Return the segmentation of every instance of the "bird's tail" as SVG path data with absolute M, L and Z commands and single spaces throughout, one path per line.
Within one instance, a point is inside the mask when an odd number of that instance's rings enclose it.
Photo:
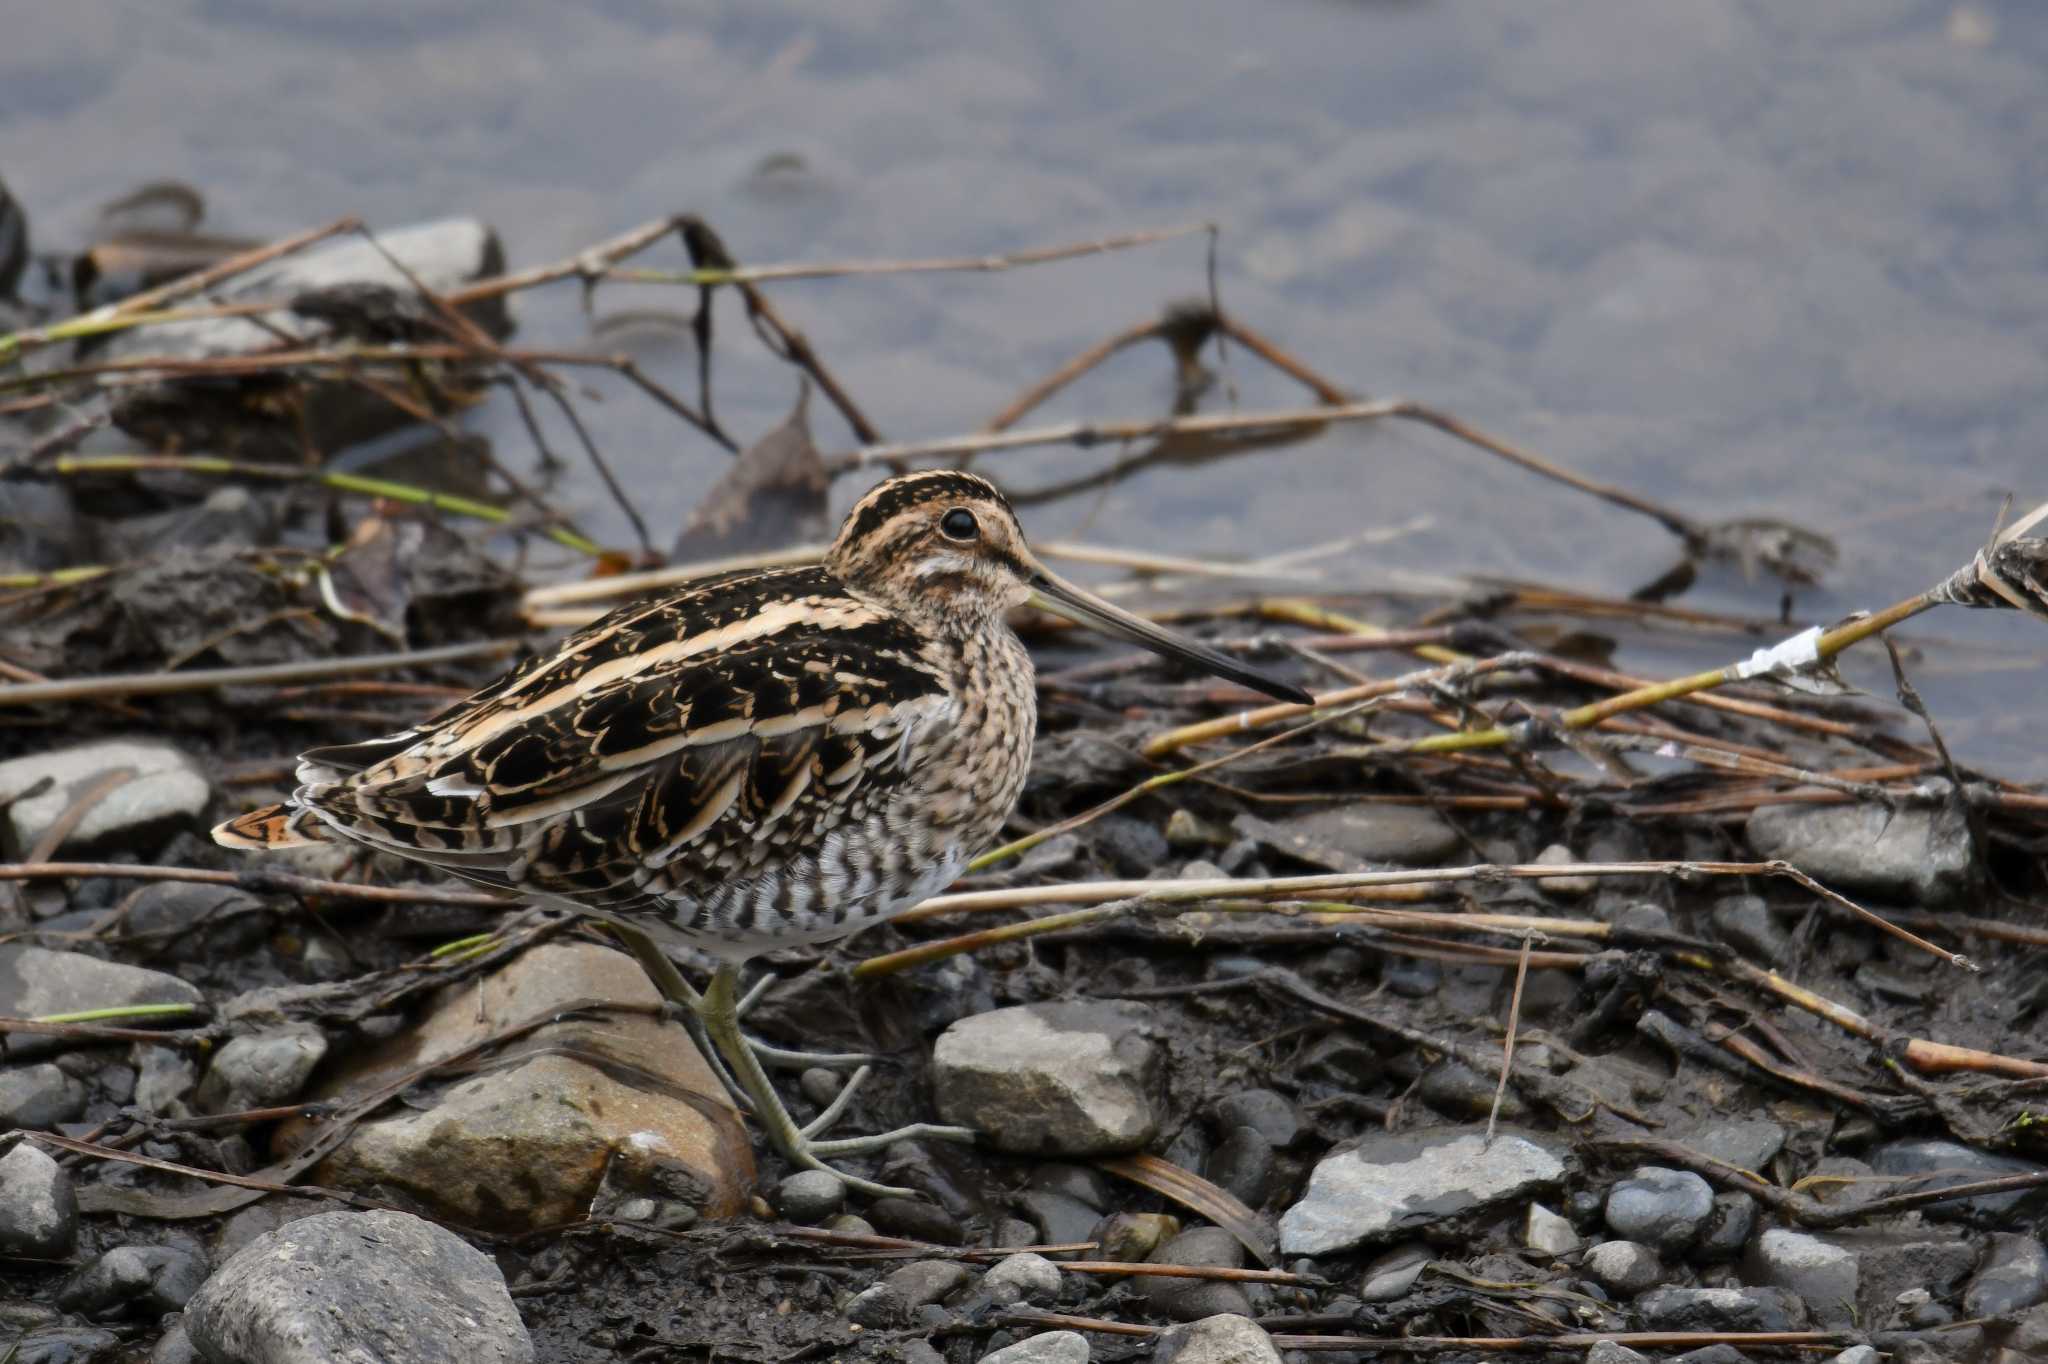
M 264 851 L 333 841 L 322 823 L 307 808 L 286 804 L 272 804 L 246 813 L 216 826 L 212 831 L 213 839 L 220 845 L 237 849 Z

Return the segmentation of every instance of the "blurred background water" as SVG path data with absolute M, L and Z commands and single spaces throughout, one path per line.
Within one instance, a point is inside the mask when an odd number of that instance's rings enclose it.
M 2029 0 L 1687 0 L 1141 1 L 1012 5 L 543 3 L 380 0 L 340 7 L 252 0 L 106 0 L 0 17 L 0 173 L 29 212 L 38 250 L 85 244 L 101 205 L 148 180 L 181 179 L 206 193 L 209 230 L 268 238 L 354 212 L 378 227 L 467 213 L 496 226 L 514 266 L 542 263 L 671 211 L 702 213 L 745 262 L 998 252 L 1204 219 L 1221 224 L 1218 284 L 1224 306 L 1356 392 L 1431 401 L 1584 473 L 1639 489 L 1705 520 L 1764 515 L 1812 525 L 1840 543 L 1841 563 L 1793 609 L 1817 620 L 1907 596 L 1961 564 L 1991 530 L 2001 495 L 2048 498 L 2048 11 Z M 1497 574 L 1622 594 L 1671 564 L 1665 532 L 1422 430 L 1349 427 L 1300 445 L 1202 465 L 1162 467 L 1031 511 L 1032 530 L 1179 553 L 1249 554 L 1427 517 L 1431 528 L 1349 553 L 1333 580 L 1370 588 L 1400 571 Z M 1208 288 L 1201 239 L 1007 274 L 783 284 L 774 296 L 892 439 L 970 431 L 1026 383 L 1089 343 Z M 2009 776 L 2048 777 L 2047 632 L 2015 617 L 1944 612 L 1918 623 L 1916 676 L 1962 753 Z M 663 542 L 728 458 L 643 399 L 606 384 L 592 424 Z M 1032 418 L 1152 418 L 1169 400 L 1168 366 L 1151 350 L 1124 356 Z M 728 310 L 719 413 L 744 441 L 778 421 L 795 394 L 793 372 L 759 357 Z M 1045 488 L 1104 465 L 1113 450 L 1005 454 L 985 465 L 1018 489 Z M 523 341 L 573 346 L 588 337 L 574 289 L 518 299 Z M 1701 583 L 1687 605 L 1774 616 L 1781 587 L 1729 571 Z M 1296 405 L 1301 392 L 1238 356 L 1230 371 L 1242 406 Z M 1731 654 L 1726 640 L 1625 654 L 1637 671 L 1713 665 Z M 686 390 L 694 361 L 682 337 L 632 340 L 647 367 Z M 588 479 L 563 494 L 590 530 L 623 541 L 624 521 Z M 519 466 L 525 439 L 509 409 L 472 418 Z M 690 307 L 688 294 L 606 290 L 601 307 Z M 855 443 L 823 403 L 812 406 L 821 448 Z M 1852 675 L 1888 694 L 1881 662 Z

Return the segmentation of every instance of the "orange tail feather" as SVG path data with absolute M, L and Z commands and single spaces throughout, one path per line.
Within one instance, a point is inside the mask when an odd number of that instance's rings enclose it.
M 321 824 L 305 809 L 274 803 L 249 812 L 216 826 L 212 831 L 213 838 L 220 845 L 237 849 L 263 851 L 332 841 Z

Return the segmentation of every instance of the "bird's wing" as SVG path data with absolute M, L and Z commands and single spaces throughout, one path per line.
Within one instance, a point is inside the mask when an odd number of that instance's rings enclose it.
M 641 895 L 650 867 L 703 877 L 741 877 L 812 847 L 903 779 L 912 736 L 951 722 L 953 698 L 913 630 L 846 593 L 828 574 L 805 570 L 728 580 L 617 611 L 414 730 L 360 745 L 306 754 L 298 799 L 347 836 L 478 881 L 608 905 L 620 894 Z

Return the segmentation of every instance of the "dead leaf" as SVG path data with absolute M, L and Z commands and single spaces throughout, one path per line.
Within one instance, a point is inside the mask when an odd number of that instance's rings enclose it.
M 825 537 L 828 530 L 828 496 L 831 479 L 811 439 L 806 414 L 811 386 L 804 380 L 790 416 L 741 453 L 730 468 L 692 512 L 670 551 L 671 562 L 747 553 Z

